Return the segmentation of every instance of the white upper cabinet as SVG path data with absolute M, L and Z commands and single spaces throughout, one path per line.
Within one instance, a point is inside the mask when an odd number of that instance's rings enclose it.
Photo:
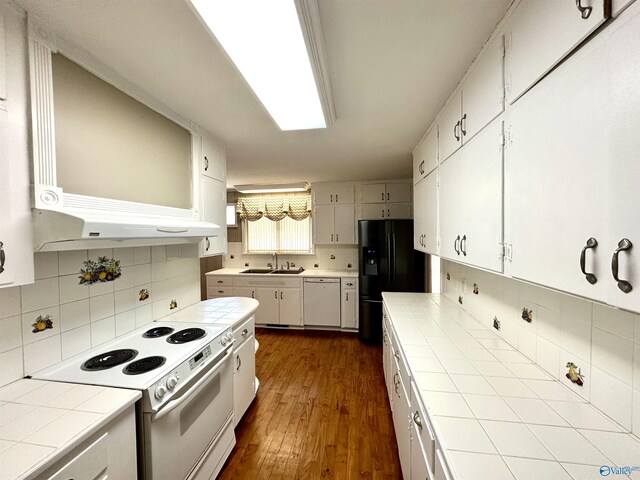
M 365 184 L 361 185 L 360 190 L 360 203 L 384 203 L 386 199 L 385 190 L 385 183 L 377 183 L 375 184 Z
M 355 244 L 355 207 L 352 205 L 319 205 L 314 207 L 313 216 L 313 226 L 314 244 Z
M 441 164 L 461 146 L 472 138 L 494 119 L 504 111 L 504 83 L 503 79 L 504 49 L 503 37 L 499 34 L 484 51 L 459 90 L 454 93 L 438 120 L 439 132 L 438 139 Z
M 360 187 L 360 203 L 406 203 L 411 202 L 411 184 L 408 182 L 402 182 L 400 183 L 384 183 L 362 184 Z
M 318 205 L 341 204 L 353 204 L 355 197 L 354 190 L 355 188 L 353 184 L 328 184 L 330 185 L 321 184 L 319 185 L 313 185 L 312 189 L 314 204 Z
M 461 122 L 462 116 L 462 99 L 461 92 L 457 91 L 452 97 L 446 107 L 441 114 L 438 120 L 438 125 L 439 133 L 438 137 L 439 145 L 440 161 L 443 162 L 455 152 L 462 144 Z
M 226 158 L 224 146 L 204 135 L 202 137 L 202 150 L 201 173 L 210 178 L 224 182 L 226 178 Z
M 611 25 L 517 102 L 509 115 L 512 142 L 507 146 L 506 157 L 510 178 L 510 241 L 513 245 L 513 257 L 510 271 L 513 276 L 638 312 L 640 308 L 640 225 L 638 210 L 638 187 L 640 183 L 640 139 L 637 129 L 640 124 L 640 38 L 640 4 L 633 4 Z M 614 256 L 620 245 L 623 249 L 617 252 L 618 281 L 614 279 Z M 624 238 L 632 245 L 628 250 Z
M 503 35 L 498 35 L 486 49 L 480 59 L 464 82 L 462 95 L 463 113 L 461 120 L 461 131 L 463 144 L 472 138 L 483 128 L 504 111 L 504 83 L 503 79 L 504 51 Z
M 438 254 L 437 233 L 438 209 L 438 169 L 428 174 L 425 179 L 417 184 L 414 188 L 414 248 L 425 253 Z
M 202 216 L 204 221 L 211 222 L 217 224 L 220 228 L 218 236 L 214 237 L 206 237 L 201 242 L 201 247 L 200 256 L 207 256 L 221 254 L 226 252 L 227 244 L 226 211 L 227 199 L 226 184 L 202 175 L 201 180 Z
M 503 240 L 503 153 L 502 142 L 503 124 L 502 119 L 497 119 L 440 167 L 440 203 L 441 255 L 452 260 L 502 273 L 502 257 L 499 249 Z
M 513 103 L 541 78 L 570 53 L 605 21 L 610 15 L 610 0 L 585 0 L 569 1 L 547 0 L 522 0 L 508 21 L 505 38 L 507 50 L 506 61 L 506 75 L 507 97 L 509 103 Z
M 335 244 L 353 244 L 357 243 L 355 239 L 355 210 L 353 206 L 349 205 L 335 206 L 334 226 L 335 236 Z
M 438 125 L 434 124 L 430 129 L 422 140 L 415 148 L 413 152 L 413 179 L 414 185 L 436 168 L 438 165 Z

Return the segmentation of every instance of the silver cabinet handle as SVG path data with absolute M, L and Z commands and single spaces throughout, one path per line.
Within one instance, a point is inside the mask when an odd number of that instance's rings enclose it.
M 246 336 L 248 333 L 248 329 L 245 328 L 241 333 L 242 336 Z
M 462 136 L 466 136 L 466 120 L 467 116 L 468 115 L 464 114 L 460 122 L 460 128 Z
M 396 350 L 394 353 L 394 357 L 399 360 L 400 356 L 399 358 L 399 354 Z
M 580 259 L 580 267 L 582 272 L 585 276 L 586 280 L 592 285 L 597 282 L 597 277 L 592 273 L 586 272 L 586 251 L 589 249 L 595 249 L 598 244 L 597 240 L 593 236 L 587 240 L 587 241 L 581 252 Z
M 413 420 L 416 425 L 422 430 L 423 427 L 421 419 L 418 411 L 416 411 L 413 416 Z
M 619 241 L 618 246 L 613 255 L 612 262 L 612 269 L 613 277 L 617 282 L 619 289 L 625 293 L 631 292 L 632 286 L 627 280 L 623 280 L 619 278 L 619 264 L 618 257 L 620 252 L 623 251 L 630 250 L 633 245 L 629 239 L 625 238 Z
M 3 247 L 3 242 L 0 241 L 0 273 L 4 272 L 4 267 L 6 259 L 6 255 L 4 250 Z
M 457 132 L 459 127 L 460 127 L 460 121 L 458 121 L 455 125 L 453 131 L 454 136 L 456 139 L 456 141 L 460 141 L 460 137 Z
M 591 13 L 592 13 L 592 7 L 588 6 L 587 7 L 583 7 L 581 3 L 582 0 L 576 0 L 576 6 L 579 11 L 580 11 L 582 20 L 583 19 L 587 19 L 589 18 Z
M 460 249 L 464 256 L 468 255 L 467 254 L 466 249 L 466 242 L 467 238 L 464 234 L 460 242 Z
M 207 171 L 208 171 L 209 165 L 209 161 L 207 157 L 208 156 L 204 156 L 205 165 L 204 170 Z
M 455 240 L 454 243 L 454 249 L 458 256 L 460 253 L 460 251 L 458 247 L 458 243 L 460 242 L 460 236 L 458 235 Z
M 237 365 L 236 369 L 238 372 L 241 366 L 241 359 L 239 355 L 236 356 L 236 361 Z

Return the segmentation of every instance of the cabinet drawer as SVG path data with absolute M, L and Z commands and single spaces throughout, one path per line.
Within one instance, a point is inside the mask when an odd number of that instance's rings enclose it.
M 232 287 L 219 287 L 215 286 L 213 287 L 208 287 L 207 290 L 207 297 L 209 298 L 213 298 L 223 296 L 233 296 L 233 291 Z
M 233 276 L 207 276 L 207 286 L 208 288 L 224 286 L 231 286 L 233 283 Z
M 348 290 L 352 290 L 357 288 L 357 284 L 358 280 L 356 279 L 348 279 L 342 278 L 341 281 L 341 285 L 343 289 Z
M 280 288 L 302 288 L 302 278 L 298 276 L 294 278 L 285 278 L 285 275 L 266 275 L 246 276 L 236 276 L 234 280 L 234 286 L 239 287 L 272 287 L 276 290 Z
M 234 349 L 238 349 L 244 341 L 249 338 L 253 338 L 255 329 L 254 326 L 256 317 L 252 316 L 240 325 L 233 329 L 233 333 L 235 341 Z
M 427 414 L 426 410 L 423 406 L 414 382 L 412 380 L 411 385 L 411 402 L 412 410 L 410 415 L 413 423 L 413 428 L 420 440 L 430 473 L 434 471 L 435 459 L 435 435 L 429 418 Z
M 109 465 L 108 454 L 108 433 L 104 435 L 71 460 L 64 466 L 49 478 L 49 480 L 64 480 L 72 478 L 98 478 L 99 474 L 105 474 Z

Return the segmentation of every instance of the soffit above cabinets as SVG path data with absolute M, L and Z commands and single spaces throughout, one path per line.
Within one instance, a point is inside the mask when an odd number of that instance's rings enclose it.
M 24 8 L 66 39 L 83 47 L 118 73 L 225 142 L 228 147 L 228 183 L 285 182 L 304 178 L 310 181 L 370 180 L 411 176 L 411 151 L 448 97 L 451 89 L 474 59 L 510 4 L 511 0 L 456 1 L 428 0 L 408 0 L 401 2 L 382 0 L 322 0 L 319 4 L 327 60 L 337 119 L 329 129 L 316 131 L 281 132 L 273 123 L 224 52 L 201 26 L 186 2 L 171 0 L 114 0 L 107 2 L 96 0 L 15 0 Z

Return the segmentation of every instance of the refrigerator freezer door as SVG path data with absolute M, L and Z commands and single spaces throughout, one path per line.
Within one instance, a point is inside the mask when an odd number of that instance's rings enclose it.
M 381 343 L 382 339 L 382 300 L 378 298 L 360 297 L 359 330 L 359 337 L 361 341 L 372 343 Z

